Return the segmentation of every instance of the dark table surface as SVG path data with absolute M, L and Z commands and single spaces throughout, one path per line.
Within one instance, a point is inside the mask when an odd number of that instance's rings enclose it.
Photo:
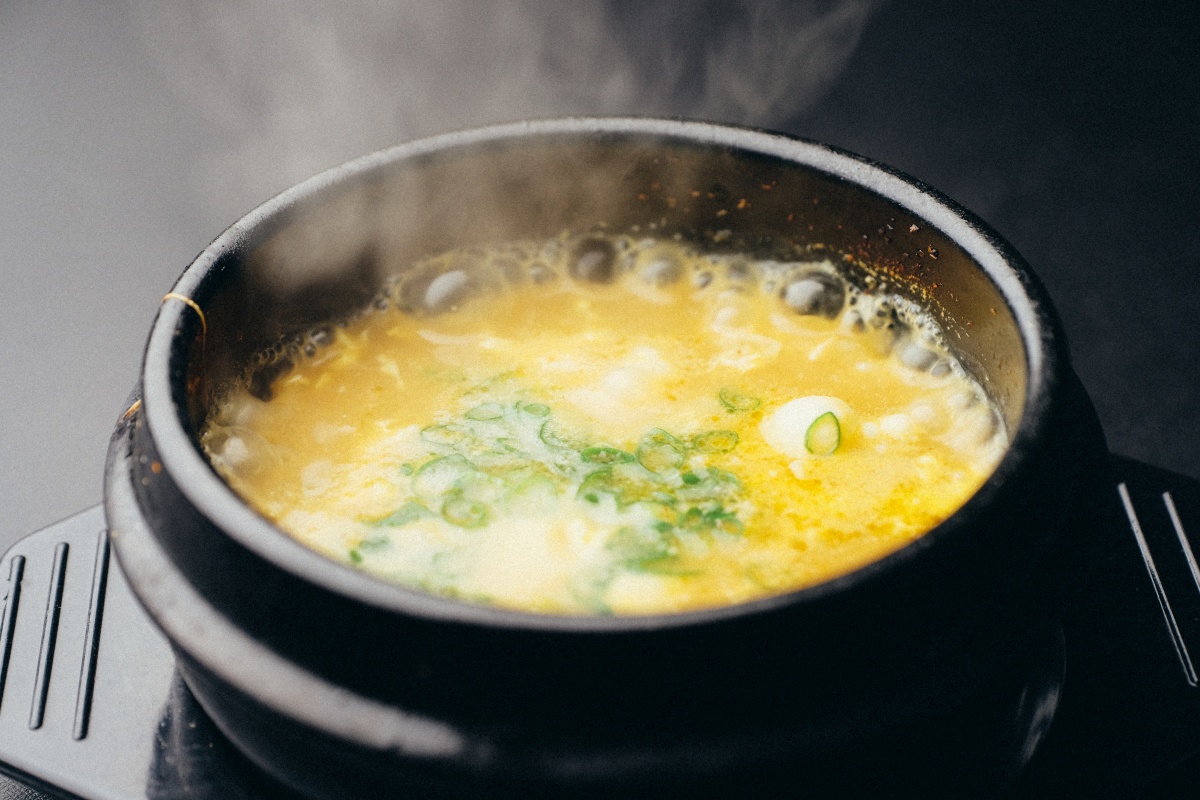
M 529 0 L 490 4 L 368 0 L 335 6 L 297 1 L 284 16 L 267 3 L 162 4 L 3 0 L 0 4 L 0 343 L 0 550 L 20 536 L 97 501 L 107 435 L 135 378 L 143 340 L 159 301 L 191 257 L 228 224 L 269 196 L 329 165 L 418 135 L 515 118 L 575 113 L 687 115 L 766 126 L 829 142 L 890 164 L 944 191 L 989 221 L 1023 253 L 1049 288 L 1068 331 L 1076 365 L 1116 451 L 1200 478 L 1200 237 L 1200 73 L 1195 60 L 1197 29 L 1185 3 L 1101 4 L 990 3 L 756 2 L 747 11 L 730 3 L 613 0 L 574 4 Z

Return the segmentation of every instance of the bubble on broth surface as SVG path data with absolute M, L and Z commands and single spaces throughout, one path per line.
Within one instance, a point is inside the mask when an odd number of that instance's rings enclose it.
M 589 238 L 580 242 L 576 247 L 573 260 L 570 267 L 571 275 L 577 279 L 594 283 L 611 283 L 616 276 L 616 253 L 613 245 L 609 240 L 597 238 Z

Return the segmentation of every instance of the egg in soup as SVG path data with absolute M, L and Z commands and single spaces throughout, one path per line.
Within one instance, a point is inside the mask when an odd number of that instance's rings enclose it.
M 212 411 L 200 438 L 214 466 L 236 492 L 288 534 L 321 553 L 385 580 L 448 597 L 532 612 L 575 614 L 652 614 L 736 603 L 826 582 L 901 548 L 955 512 L 985 481 L 1007 446 L 1001 419 L 981 388 L 949 354 L 936 327 L 913 305 L 895 296 L 863 293 L 826 260 L 786 262 L 707 254 L 676 241 L 563 235 L 560 239 L 450 252 L 416 265 L 368 310 L 338 326 L 313 332 L 291 352 L 293 366 L 266 386 L 249 379 L 229 391 Z

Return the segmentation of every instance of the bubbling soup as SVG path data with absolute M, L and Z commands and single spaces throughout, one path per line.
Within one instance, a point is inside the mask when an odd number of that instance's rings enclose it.
M 383 579 L 443 596 L 532 612 L 579 614 L 665 613 L 735 603 L 818 584 L 867 564 L 913 541 L 959 508 L 989 476 L 1008 442 L 1000 417 L 984 391 L 947 350 L 941 332 L 919 308 L 898 296 L 864 291 L 829 259 L 781 261 L 708 253 L 674 240 L 564 234 L 557 239 L 451 251 L 415 265 L 353 319 L 308 333 L 289 348 L 286 372 L 267 356 L 211 410 L 200 439 L 216 471 L 251 505 L 293 537 L 327 556 Z

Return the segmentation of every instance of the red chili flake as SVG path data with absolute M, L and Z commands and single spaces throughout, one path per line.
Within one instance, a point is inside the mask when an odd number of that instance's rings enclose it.
M 931 245 L 927 249 L 930 256 L 935 260 L 938 258 L 939 254 L 938 250 Z
M 919 227 L 915 224 L 911 224 L 909 228 L 909 233 L 914 233 L 918 231 Z
M 790 223 L 794 221 L 794 215 L 793 213 L 789 213 L 786 218 L 786 221 Z
M 739 200 L 737 205 L 737 209 L 743 210 L 749 207 L 749 202 L 744 198 Z
M 765 183 L 760 185 L 760 188 L 765 191 L 769 191 L 773 188 L 771 183 L 770 184 Z
M 644 193 L 639 193 L 636 198 L 640 200 L 640 201 L 644 201 L 647 200 L 647 195 Z
M 937 289 L 939 285 L 935 282 L 931 284 L 933 289 Z
M 162 469 L 162 465 L 160 461 L 155 461 L 150 464 L 152 473 L 158 475 Z

